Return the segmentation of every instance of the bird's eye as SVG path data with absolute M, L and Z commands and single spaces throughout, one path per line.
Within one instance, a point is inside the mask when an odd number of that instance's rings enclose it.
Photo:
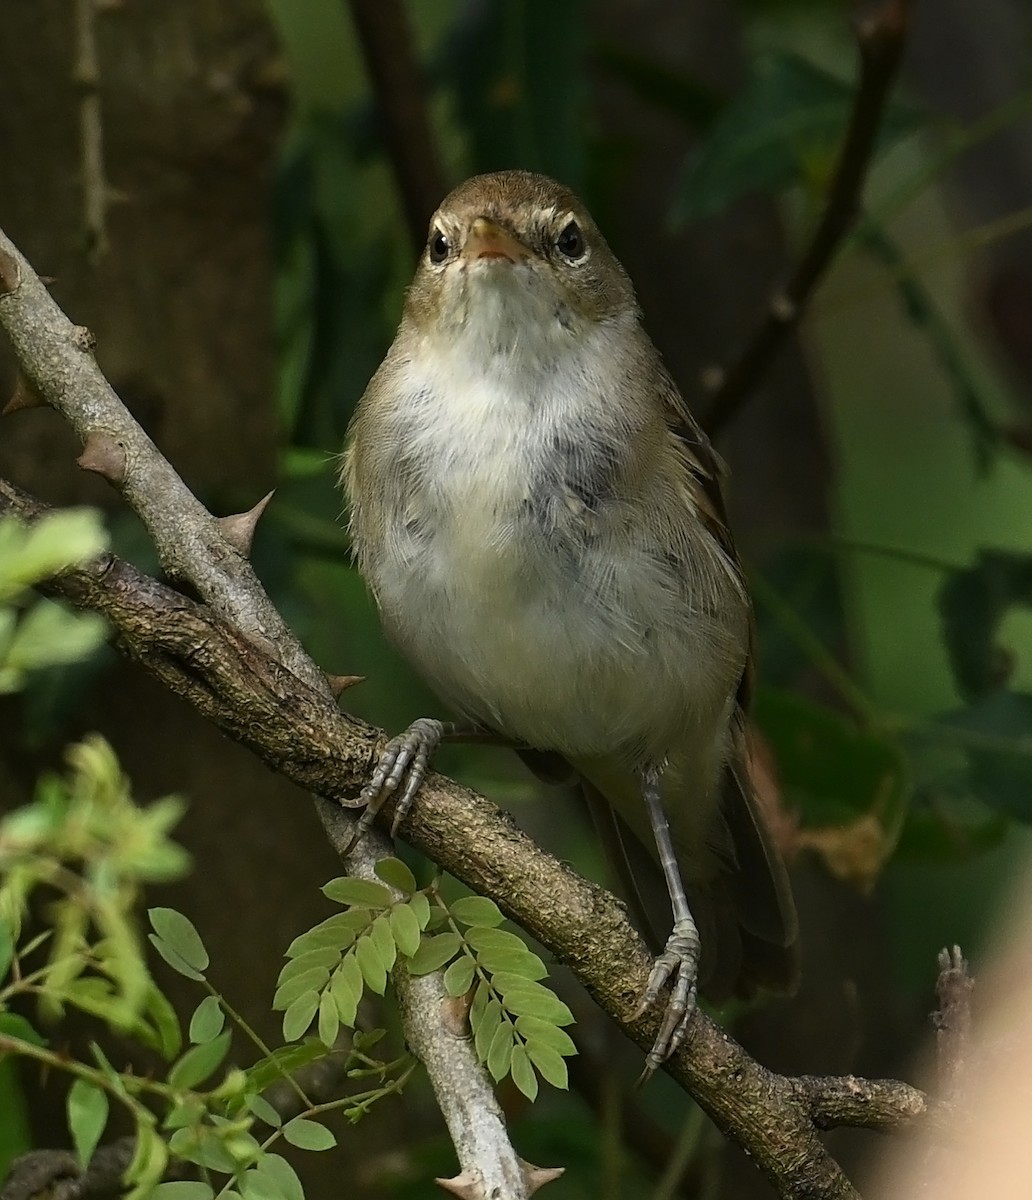
M 431 262 L 435 264 L 441 263 L 447 258 L 451 248 L 449 240 L 440 229 L 435 229 L 431 235 L 429 245 L 429 257 Z
M 581 258 L 586 250 L 586 244 L 582 233 L 576 221 L 570 221 L 564 228 L 559 235 L 556 242 L 557 249 L 567 258 L 573 260 Z

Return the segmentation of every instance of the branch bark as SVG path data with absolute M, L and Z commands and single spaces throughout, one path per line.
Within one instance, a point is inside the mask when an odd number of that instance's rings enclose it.
M 120 648 L 274 769 L 315 793 L 328 836 L 337 847 L 346 818 L 339 806 L 352 806 L 384 739 L 378 731 L 338 711 L 324 679 L 276 614 L 245 560 L 224 541 L 216 522 L 189 492 L 118 401 L 95 365 L 85 336 L 68 322 L 13 245 L 0 232 L 0 321 L 10 333 L 24 373 L 37 392 L 70 420 L 85 440 L 105 438 L 116 447 L 115 470 L 103 467 L 152 529 L 166 563 L 192 582 L 207 603 L 195 602 L 110 555 L 53 579 L 49 591 L 110 618 Z M 406 840 L 476 891 L 486 895 L 571 968 L 602 1008 L 645 1050 L 655 1040 L 657 1014 L 634 1015 L 651 966 L 648 954 L 619 901 L 542 850 L 489 801 L 441 775 L 431 775 L 401 828 Z M 763 1068 L 706 1016 L 699 1012 L 683 1047 L 665 1066 L 723 1130 L 750 1154 L 785 1199 L 855 1200 L 857 1193 L 819 1140 L 818 1130 L 841 1124 L 881 1129 L 907 1125 L 926 1111 L 927 1099 L 917 1090 L 895 1081 L 780 1076 Z M 427 1069 L 440 1073 L 434 1088 L 447 1116 L 463 1168 L 486 1180 L 491 1150 L 480 1139 L 485 1112 L 460 1109 L 472 1099 L 453 1075 L 457 1043 L 429 989 L 407 989 L 408 1037 L 414 1046 L 428 1035 L 442 1055 L 426 1052 Z M 32 519 L 43 507 L 11 484 L 0 482 L 0 510 Z M 516 1158 L 499 1197 L 526 1196 L 543 1181 Z M 365 869 L 385 853 L 383 842 L 366 846 Z

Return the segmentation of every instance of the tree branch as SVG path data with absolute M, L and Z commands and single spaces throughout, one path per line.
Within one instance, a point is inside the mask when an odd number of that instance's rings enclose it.
M 428 117 L 423 77 L 416 57 L 411 27 L 402 0 L 349 0 L 349 7 L 370 77 L 386 145 L 398 185 L 411 241 L 418 252 L 426 242 L 428 221 L 445 194 L 444 180 L 436 150 L 436 143 Z
M 712 399 L 703 424 L 711 438 L 721 432 L 739 412 L 800 319 L 806 304 L 830 265 L 838 249 L 859 215 L 859 198 L 874 151 L 884 108 L 898 71 L 909 25 L 909 0 L 883 0 L 876 11 L 853 22 L 860 60 L 860 76 L 848 125 L 822 214 L 809 243 L 788 283 L 770 299 L 766 316 L 738 360 L 728 368 L 710 367 L 702 375 L 712 388 Z
M 159 613 L 168 649 L 125 636 L 156 674 L 178 676 L 201 711 L 207 653 L 222 655 L 215 673 L 228 680 L 233 674 L 229 656 L 248 667 L 233 693 L 246 706 L 237 710 L 235 737 L 285 696 L 294 696 L 301 712 L 317 713 L 328 727 L 340 722 L 327 678 L 309 657 L 268 598 L 241 549 L 240 521 L 222 526 L 191 493 L 110 387 L 93 358 L 93 339 L 88 330 L 71 324 L 13 243 L 0 230 L 0 322 L 7 331 L 30 389 L 67 419 L 85 443 L 79 464 L 102 475 L 119 490 L 148 527 L 166 571 L 174 578 L 187 579 L 208 604 L 203 608 L 109 557 L 92 581 L 112 584 L 123 600 L 138 586 Z M 481 1111 L 489 1084 L 470 1047 L 457 1047 L 440 999 L 427 987 L 411 989 L 405 1012 L 405 1036 L 410 1045 L 423 1047 L 424 1060 L 463 1169 L 489 1196 L 499 1180 L 522 1179 L 524 1166 L 509 1142 L 497 1110 Z M 389 838 L 375 831 L 346 855 L 348 873 L 375 880 L 374 864 L 393 853 Z M 350 842 L 350 819 L 321 805 L 318 810 L 331 844 L 340 855 Z M 349 757 L 351 772 L 339 757 L 329 760 L 353 782 L 356 760 Z M 207 620 L 217 621 L 221 636 L 205 641 Z M 523 1200 L 532 1193 L 525 1187 L 497 1194 Z M 478 1092 L 467 1085 L 473 1071 L 483 1076 Z M 284 741 L 294 736 L 281 720 L 276 728 Z M 439 1043 L 455 1052 L 434 1052 Z M 344 803 L 354 805 L 354 789 Z M 406 973 L 400 964 L 396 979 Z
M 48 590 L 110 618 L 120 648 L 278 772 L 316 793 L 329 838 L 338 847 L 345 818 L 338 805 L 351 806 L 384 740 L 377 730 L 338 712 L 322 675 L 300 649 L 276 613 L 255 638 L 252 614 L 272 609 L 248 565 L 223 539 L 217 524 L 185 487 L 118 401 L 83 346 L 83 334 L 71 326 L 9 241 L 0 232 L 0 321 L 12 336 L 24 373 L 40 395 L 66 415 L 85 439 L 106 437 L 116 449 L 114 479 L 140 514 L 153 523 L 164 561 L 174 564 L 208 600 L 201 605 L 110 555 L 53 579 Z M 435 773 L 427 781 L 401 829 L 409 842 L 476 891 L 489 896 L 569 967 L 608 1014 L 644 1049 L 653 1043 L 659 1014 L 634 1015 L 651 966 L 648 954 L 619 901 L 545 852 L 489 801 Z M 665 1069 L 687 1088 L 718 1126 L 751 1154 L 782 1197 L 855 1200 L 855 1190 L 818 1139 L 818 1130 L 841 1124 L 883 1129 L 905 1125 L 926 1111 L 926 1097 L 901 1082 L 784 1077 L 770 1072 L 751 1059 L 734 1040 L 700 1011 L 683 1046 Z M 455 1061 L 461 1046 L 433 998 L 405 985 L 406 1009 L 423 1003 L 422 1030 L 409 1022 L 406 1034 L 415 1047 L 428 1035 L 442 1055 L 425 1051 L 428 1069 L 437 1072 Z M 491 1165 L 480 1158 L 469 1168 L 471 1148 L 458 1140 L 469 1135 L 482 1152 L 483 1106 L 473 1113 L 452 1109 L 449 1124 L 464 1169 L 485 1173 Z M 500 1198 L 525 1196 L 544 1180 L 518 1160 L 503 1171 Z M 0 511 L 35 517 L 42 507 L 14 486 L 0 482 Z M 443 1105 L 470 1100 L 449 1068 L 449 1079 L 435 1078 L 435 1090 Z M 217 569 L 223 560 L 231 563 L 233 585 Z M 384 853 L 372 846 L 367 864 Z

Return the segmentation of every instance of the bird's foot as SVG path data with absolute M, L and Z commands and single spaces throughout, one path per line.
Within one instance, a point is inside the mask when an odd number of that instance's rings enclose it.
M 410 809 L 416 794 L 428 772 L 430 759 L 451 727 L 442 721 L 421 717 L 411 724 L 407 730 L 389 741 L 381 754 L 370 781 L 363 789 L 360 796 L 366 807 L 356 823 L 354 832 L 345 852 L 350 851 L 361 839 L 372 825 L 378 813 L 390 797 L 401 788 L 396 804 L 391 826 L 391 837 L 395 835 L 400 824 Z
M 644 996 L 635 1014 L 637 1019 L 656 1003 L 664 986 L 671 981 L 671 990 L 656 1039 L 646 1058 L 646 1065 L 638 1084 L 644 1083 L 682 1044 L 696 1008 L 700 944 L 699 932 L 693 919 L 689 916 L 676 922 L 663 951 L 654 961 Z

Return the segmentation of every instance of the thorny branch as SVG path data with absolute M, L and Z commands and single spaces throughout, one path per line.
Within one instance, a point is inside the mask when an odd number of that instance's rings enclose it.
M 207 604 L 195 607 L 202 620 L 216 620 L 231 634 L 242 663 L 259 657 L 279 688 L 298 688 L 298 721 L 307 708 L 336 721 L 336 704 L 327 677 L 313 663 L 268 598 L 246 558 L 252 527 L 266 501 L 251 511 L 220 522 L 195 498 L 118 398 L 93 359 L 93 337 L 86 328 L 72 325 L 12 242 L 0 230 L 0 320 L 13 345 L 25 383 L 17 396 L 29 395 L 61 412 L 85 444 L 79 465 L 100 474 L 120 491 L 144 522 L 156 544 L 163 567 L 172 578 L 187 580 Z M 421 1047 L 437 1100 L 451 1132 L 463 1174 L 474 1179 L 482 1194 L 524 1200 L 533 1193 L 534 1171 L 514 1154 L 498 1105 L 485 1106 L 491 1088 L 469 1042 L 454 1038 L 438 997 L 427 987 L 411 987 L 405 1011 L 405 1034 L 410 1046 Z M 377 832 L 346 855 L 349 873 L 374 878 L 374 863 L 392 854 L 389 839 Z M 350 841 L 349 821 L 339 809 L 322 804 L 317 807 L 330 842 L 340 854 Z M 127 585 L 124 576 L 120 586 L 162 597 L 166 619 L 184 598 L 144 576 Z M 180 643 L 179 665 L 188 675 L 205 651 L 203 627 L 193 626 L 194 646 L 186 652 Z M 368 750 L 364 759 L 339 765 L 346 779 L 369 767 Z M 244 703 L 236 715 L 243 726 L 252 725 L 260 712 Z M 357 787 L 340 802 L 353 806 Z M 140 644 L 143 658 L 155 651 Z M 179 615 L 190 626 L 185 608 Z
M 765 317 L 737 361 L 727 368 L 713 367 L 704 372 L 703 379 L 712 388 L 712 399 L 703 424 L 710 437 L 718 435 L 739 412 L 800 319 L 806 304 L 859 215 L 859 198 L 873 154 L 884 108 L 897 74 L 908 32 L 910 0 L 881 0 L 874 13 L 856 18 L 854 25 L 860 60 L 860 76 L 846 132 L 821 217 L 802 257 L 786 285 L 770 299 Z
M 340 805 L 351 806 L 383 739 L 375 730 L 339 713 L 323 677 L 309 660 L 299 660 L 292 636 L 273 609 L 258 638 L 249 614 L 272 608 L 244 558 L 225 541 L 216 522 L 189 493 L 119 402 L 94 363 L 89 337 L 68 322 L 14 246 L 0 233 L 0 321 L 13 339 L 23 373 L 38 394 L 70 419 L 94 453 L 93 460 L 145 516 L 152 513 L 160 495 L 168 509 L 150 522 L 166 562 L 190 580 L 207 603 L 197 603 L 109 555 L 52 581 L 52 591 L 111 619 L 120 648 L 279 772 L 314 792 L 330 838 L 339 846 Z M 618 901 L 547 854 L 487 800 L 438 775 L 432 775 L 402 828 L 408 841 L 472 888 L 495 899 L 507 913 L 571 968 L 601 1006 L 644 1048 L 654 1040 L 657 1014 L 633 1015 L 649 972 L 649 955 Z M 765 1070 L 704 1015 L 698 1014 L 686 1043 L 665 1069 L 688 1089 L 718 1126 L 753 1155 L 781 1196 L 853 1200 L 857 1193 L 818 1139 L 818 1130 L 841 1123 L 880 1129 L 905 1125 L 926 1110 L 925 1096 L 902 1083 L 853 1079 L 788 1078 Z M 40 506 L 6 483 L 0 489 L 0 510 L 31 516 Z M 246 603 L 212 564 L 231 560 Z M 451 1035 L 450 1058 L 470 1050 L 469 1043 Z M 520 1183 L 541 1185 L 517 1159 Z M 503 1174 L 499 1197 L 519 1196 Z M 452 1100 L 438 1087 L 443 1107 Z

